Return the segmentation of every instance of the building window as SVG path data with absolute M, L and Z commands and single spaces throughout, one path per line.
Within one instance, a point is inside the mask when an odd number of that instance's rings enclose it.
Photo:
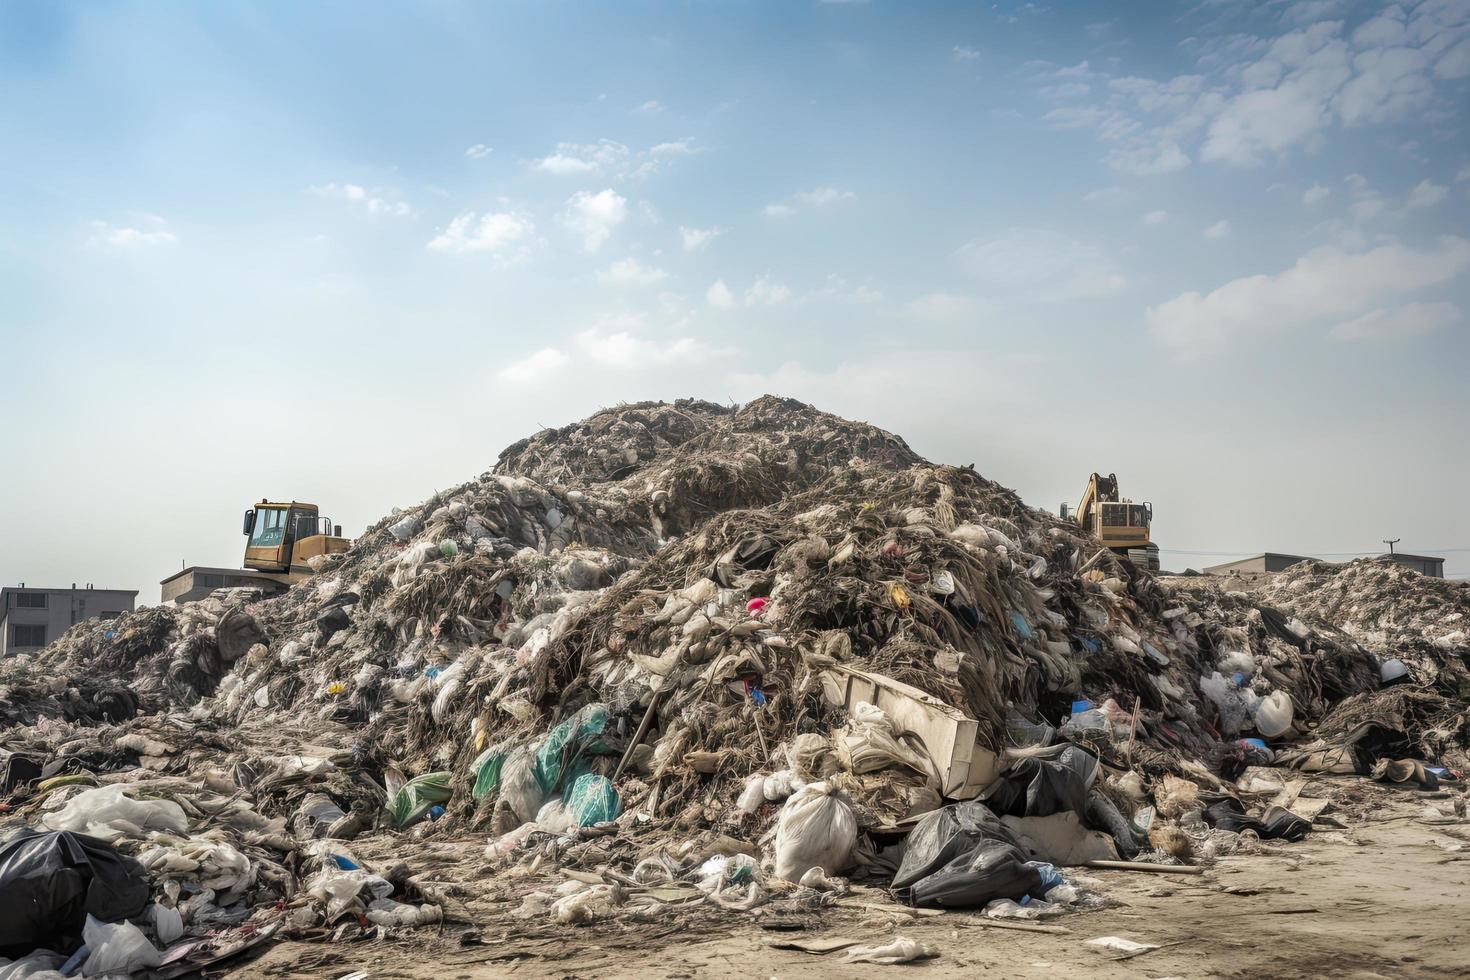
M 13 624 L 12 629 L 12 647 L 45 647 L 45 638 L 46 628 L 44 624 L 29 625 L 25 624 Z
M 22 608 L 43 609 L 47 608 L 47 595 L 44 593 L 28 593 L 22 592 L 17 594 L 16 599 L 16 608 Z

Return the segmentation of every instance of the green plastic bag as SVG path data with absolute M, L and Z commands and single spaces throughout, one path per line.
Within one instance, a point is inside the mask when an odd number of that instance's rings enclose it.
M 397 827 L 401 828 L 412 825 L 423 818 L 433 806 L 446 802 L 452 797 L 451 781 L 452 775 L 446 771 L 422 775 L 406 782 L 389 802 L 386 809 L 389 816 Z
M 607 706 L 598 702 L 586 706 L 553 728 L 535 754 L 535 774 L 543 790 L 552 794 L 563 781 L 565 767 L 584 753 L 605 754 L 614 751 L 600 739 L 609 719 Z
M 567 812 L 571 814 L 579 828 L 615 820 L 621 811 L 620 798 L 611 781 L 604 776 L 588 773 L 577 778 L 563 800 Z
M 508 741 L 487 747 L 471 764 L 471 772 L 475 779 L 473 793 L 474 799 L 483 799 L 498 788 L 502 768 L 512 746 Z

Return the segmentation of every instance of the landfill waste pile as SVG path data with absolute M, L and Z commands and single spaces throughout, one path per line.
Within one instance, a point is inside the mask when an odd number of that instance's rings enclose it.
M 274 938 L 353 940 L 434 925 L 504 923 L 524 934 L 606 921 L 827 908 L 853 888 L 880 888 L 915 906 L 975 908 L 994 918 L 1038 918 L 1106 902 L 1082 869 L 1099 861 L 1205 862 L 1258 839 L 1300 840 L 1312 822 L 1282 807 L 1263 807 L 1243 786 L 1292 750 L 1322 759 L 1351 742 L 1354 764 L 1443 771 L 1463 757 L 1467 724 L 1424 684 L 1384 686 L 1381 657 L 1345 631 L 1264 605 L 1256 596 L 1158 580 L 973 469 L 927 463 L 895 435 L 770 395 L 738 408 L 694 400 L 621 406 L 513 444 L 488 474 L 383 518 L 306 582 L 265 600 L 237 593 L 76 627 L 40 653 L 0 662 L 0 956 L 102 972 L 183 975 Z M 1345 704 L 1393 728 L 1397 737 L 1355 737 Z M 900 940 L 865 955 L 892 962 L 934 953 Z
M 1389 558 L 1363 558 L 1344 564 L 1310 561 L 1301 562 L 1270 578 L 1254 591 L 1261 599 L 1312 622 L 1332 623 L 1387 661 L 1397 660 L 1423 681 L 1440 686 L 1444 692 L 1470 698 L 1470 583 L 1422 575 Z M 1389 669 L 1397 677 L 1399 664 Z

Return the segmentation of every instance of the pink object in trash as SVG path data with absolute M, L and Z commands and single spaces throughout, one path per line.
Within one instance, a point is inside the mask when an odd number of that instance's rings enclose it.
M 760 615 L 768 604 L 770 599 L 763 597 L 749 599 L 746 606 L 746 610 L 749 615 L 756 616 Z

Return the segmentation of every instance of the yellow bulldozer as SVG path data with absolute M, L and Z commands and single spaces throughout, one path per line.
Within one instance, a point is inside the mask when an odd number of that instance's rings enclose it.
M 180 604 L 197 600 L 220 588 L 252 588 L 266 594 L 282 591 L 312 575 L 311 559 L 346 552 L 352 543 L 341 535 L 341 527 L 321 516 L 317 505 L 298 501 L 276 502 L 263 499 L 244 512 L 242 530 L 247 539 L 242 568 L 236 569 L 195 566 L 187 567 L 161 581 L 161 600 L 166 603 Z
M 1136 566 L 1156 572 L 1160 570 L 1159 548 L 1149 540 L 1153 509 L 1150 503 L 1135 503 L 1126 499 L 1120 499 L 1116 475 L 1093 473 L 1075 510 L 1069 513 L 1067 504 L 1061 504 L 1060 514 L 1065 519 L 1070 518 L 1098 538 L 1104 546 L 1132 561 Z

